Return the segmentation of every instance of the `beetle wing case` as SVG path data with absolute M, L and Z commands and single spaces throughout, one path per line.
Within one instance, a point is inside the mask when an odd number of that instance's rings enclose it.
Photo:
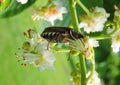
M 57 42 L 68 42 L 69 39 L 75 40 L 76 39 L 84 38 L 84 36 L 78 32 L 73 29 L 66 27 L 48 27 L 43 31 L 44 32 L 40 35 L 48 41 L 51 42 L 59 43 Z

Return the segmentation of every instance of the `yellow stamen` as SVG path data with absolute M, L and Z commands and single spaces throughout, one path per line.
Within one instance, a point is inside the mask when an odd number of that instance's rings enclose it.
M 45 62 L 45 57 L 42 55 L 40 58 L 40 60 L 42 63 Z
M 39 59 L 38 61 L 37 59 L 34 63 L 35 67 L 39 67 L 40 65 Z

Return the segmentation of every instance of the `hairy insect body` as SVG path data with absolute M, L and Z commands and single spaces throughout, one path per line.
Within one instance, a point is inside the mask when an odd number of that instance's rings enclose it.
M 83 38 L 84 40 L 84 36 L 78 32 L 73 29 L 66 27 L 49 27 L 45 29 L 41 35 L 41 36 L 47 40 L 49 42 L 58 43 L 64 43 L 69 42 L 70 44 L 69 45 L 73 44 L 71 43 L 77 40 L 78 39 L 80 39 L 81 43 Z M 72 48 L 70 49 L 70 54 L 72 52 Z M 68 61 L 70 59 L 70 55 L 69 53 Z M 49 43 L 48 43 L 48 47 L 47 47 L 49 50 Z M 73 46 L 69 46 L 71 47 Z M 73 45 L 74 47 L 74 44 Z
M 47 41 L 57 43 L 62 43 L 69 42 L 70 38 L 72 40 L 83 38 L 84 36 L 76 31 L 70 28 L 66 27 L 49 27 L 45 29 L 41 35 L 41 36 L 47 40 Z

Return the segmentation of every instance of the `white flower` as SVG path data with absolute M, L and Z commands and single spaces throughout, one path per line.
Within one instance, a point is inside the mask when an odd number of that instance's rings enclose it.
M 76 40 L 70 40 L 70 44 L 69 42 L 71 48 L 75 49 L 73 50 L 78 50 L 82 52 L 84 52 L 86 49 L 86 45 L 85 47 L 84 42 L 81 42 L 84 40 L 80 39 L 82 40 L 78 39 Z
M 18 0 L 16 1 L 22 4 L 25 4 L 29 1 L 27 0 Z
M 57 20 L 63 20 L 63 14 L 66 13 L 67 13 L 67 12 L 66 8 L 62 6 L 59 2 L 60 1 L 53 1 L 53 4 L 47 8 L 48 7 L 44 7 L 36 10 L 35 8 L 35 13 L 33 13 L 32 18 L 34 20 L 38 20 L 43 19 L 47 21 L 51 22 L 52 25 L 54 25 L 54 21 Z
M 39 67 L 42 72 L 45 68 L 48 68 L 52 70 L 55 70 L 54 65 L 55 58 L 53 54 L 53 53 L 50 52 L 50 51 L 43 49 L 45 50 L 41 50 L 41 49 L 39 46 L 40 50 L 39 48 L 36 52 L 38 53 L 24 53 L 23 57 L 24 55 L 24 62 L 28 62 L 32 64 L 36 67 Z
M 112 45 L 111 46 L 113 50 L 113 52 L 117 53 L 118 51 L 119 53 L 120 47 L 120 29 L 118 29 L 112 36 Z
M 90 79 L 88 80 L 87 85 L 101 85 L 100 80 L 98 76 L 98 73 L 95 71 Z M 88 72 L 87 76 L 91 73 L 89 72 Z
M 17 53 L 18 57 L 23 60 L 21 61 L 24 63 L 29 62 L 29 63 L 34 65 L 35 67 L 39 67 L 42 72 L 45 68 L 48 68 L 53 70 L 55 69 L 53 65 L 55 60 L 54 55 L 53 53 L 47 50 L 48 42 L 40 37 L 40 34 L 38 33 L 34 30 L 28 30 L 28 36 L 25 32 L 26 37 L 27 35 L 29 39 L 30 37 L 30 40 L 24 43 L 20 53 Z
M 64 7 L 56 8 L 58 7 L 51 7 L 48 12 L 47 17 L 46 15 L 46 20 L 50 21 L 52 25 L 54 25 L 54 21 L 58 19 L 59 20 L 63 20 L 63 18 L 62 14 L 67 13 L 66 8 Z
M 84 16 L 82 17 L 83 19 L 79 25 L 80 28 L 84 28 L 84 31 L 88 32 L 86 33 L 95 32 L 102 31 L 104 27 L 104 23 L 108 20 L 106 19 L 111 15 L 107 13 L 106 13 L 105 9 L 98 7 L 96 7 L 93 12 L 92 15 L 89 16 Z M 85 19 L 83 18 L 85 17 Z
M 24 43 L 22 48 L 27 51 L 29 51 L 34 50 L 37 45 L 46 40 L 43 40 L 43 39 L 40 35 L 36 30 L 32 30 L 30 29 L 26 32 L 28 33 L 24 33 L 26 37 L 27 36 L 29 39 L 29 41 L 25 42 Z M 27 48 L 27 49 L 26 50 L 26 48 Z
M 98 41 L 92 38 L 88 39 L 88 44 L 93 47 L 98 47 L 99 45 Z
M 98 74 L 95 70 L 94 72 L 90 79 L 88 80 L 86 85 L 101 85 L 100 78 L 99 79 Z M 77 76 L 79 75 L 75 76 L 75 79 L 73 76 L 72 80 L 71 78 L 67 85 L 82 85 L 80 84 L 82 81 L 80 83 L 80 78 Z M 88 72 L 86 76 L 88 77 L 90 74 L 90 72 Z
M 35 13 L 33 15 L 32 13 L 32 18 L 35 22 L 36 19 L 37 21 L 41 19 L 41 16 L 39 14 Z
M 85 54 L 86 59 L 91 59 L 93 55 L 92 48 L 94 47 L 98 47 L 99 46 L 98 41 L 95 41 L 97 40 L 90 38 L 90 39 L 87 37 L 82 38 L 84 39 L 70 40 L 70 47 L 74 49 L 75 50 L 80 51 L 84 56 Z
M 70 40 L 70 47 L 71 47 L 77 50 L 84 51 L 82 52 L 87 51 L 85 50 L 89 47 L 98 47 L 99 45 L 98 41 L 94 40 L 96 39 L 91 38 L 89 39 L 88 37 L 84 37 L 84 39 Z

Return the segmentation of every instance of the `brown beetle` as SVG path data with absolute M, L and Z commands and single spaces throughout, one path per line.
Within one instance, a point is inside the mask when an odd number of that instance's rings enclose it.
M 59 43 L 65 43 L 70 41 L 68 40 L 73 40 L 80 39 L 80 40 L 84 38 L 84 35 L 81 34 L 73 29 L 66 27 L 48 27 L 42 32 L 41 36 L 47 40 L 48 42 Z M 70 55 L 69 53 L 68 61 L 70 59 Z M 72 49 L 70 49 L 70 54 L 72 51 Z M 48 45 L 48 50 L 49 48 L 49 43 Z
M 40 35 L 47 40 L 49 42 L 62 43 L 69 42 L 69 39 L 75 40 L 76 39 L 84 38 L 84 36 L 78 32 L 73 29 L 66 27 L 48 27 L 43 31 L 44 32 Z

